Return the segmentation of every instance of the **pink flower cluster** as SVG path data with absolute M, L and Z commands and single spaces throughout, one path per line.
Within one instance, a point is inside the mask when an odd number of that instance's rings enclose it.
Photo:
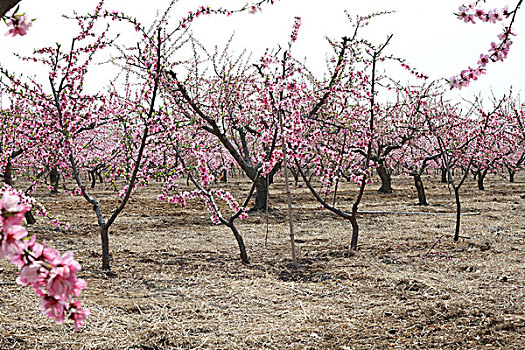
M 24 286 L 31 286 L 36 294 L 41 300 L 41 309 L 44 315 L 55 320 L 59 324 L 63 323 L 66 318 L 73 320 L 75 329 L 81 327 L 89 314 L 91 310 L 82 308 L 80 300 L 72 298 L 80 296 L 81 290 L 86 287 L 86 282 L 75 275 L 80 269 L 80 265 L 74 260 L 71 251 L 61 255 L 57 250 L 37 242 L 35 235 L 31 238 L 27 237 L 28 232 L 21 224 L 24 214 L 31 208 L 23 203 L 22 205 L 20 196 L 10 190 L 4 190 L 2 199 L 0 203 L 2 229 L 0 235 L 0 258 L 6 258 L 13 264 L 19 267 L 20 271 L 17 283 Z
M 14 37 L 18 35 L 22 36 L 26 35 L 28 30 L 32 25 L 32 21 L 28 19 L 25 15 L 14 15 L 8 19 L 8 24 L 7 22 L 8 27 L 11 27 L 5 35 L 6 36 L 10 36 Z
M 470 81 L 477 80 L 480 75 L 485 74 L 485 66 L 491 61 L 493 62 L 502 61 L 507 58 L 510 47 L 513 42 L 509 39 L 510 35 L 515 35 L 511 30 L 510 26 L 504 26 L 503 32 L 498 35 L 499 43 L 492 42 L 488 54 L 481 54 L 477 63 L 479 67 L 464 69 L 459 75 L 451 77 L 448 81 L 450 85 L 450 89 L 456 88 L 460 89 L 469 85 Z M 484 22 L 496 23 L 508 18 L 517 10 L 509 11 L 507 6 L 501 10 L 495 9 L 486 11 L 478 7 L 476 3 L 465 6 L 463 5 L 459 7 L 459 13 L 456 14 L 458 18 L 462 20 L 466 23 L 476 23 L 475 20 L 478 19 Z
M 500 10 L 496 9 L 490 10 L 486 12 L 484 9 L 478 7 L 474 4 L 470 4 L 467 6 L 463 5 L 459 7 L 459 13 L 457 14 L 458 18 L 462 20 L 466 23 L 475 23 L 476 18 L 484 22 L 495 23 L 504 19 L 510 17 L 511 13 L 509 11 L 508 6 Z
M 485 68 L 473 68 L 469 67 L 469 68 L 462 71 L 458 76 L 454 76 L 450 78 L 449 82 L 450 86 L 450 89 L 456 88 L 460 89 L 464 87 L 468 86 L 471 80 L 477 80 L 480 75 L 485 74 Z

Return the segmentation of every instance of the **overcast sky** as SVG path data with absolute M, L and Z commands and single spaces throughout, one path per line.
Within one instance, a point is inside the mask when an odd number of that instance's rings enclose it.
M 454 0 L 433 1 L 413 0 L 325 0 L 321 1 L 293 0 L 279 0 L 274 6 L 266 5 L 261 13 L 236 15 L 228 18 L 220 16 L 201 17 L 193 24 L 192 31 L 206 46 L 223 45 L 235 31 L 235 47 L 240 51 L 243 47 L 253 52 L 254 59 L 262 54 L 266 48 L 273 48 L 287 43 L 295 15 L 303 19 L 298 41 L 294 48 L 296 58 L 306 58 L 306 63 L 316 72 L 323 72 L 325 56 L 329 49 L 324 36 L 336 39 L 351 34 L 351 27 L 343 11 L 363 15 L 376 11 L 395 10 L 396 13 L 377 18 L 363 33 L 372 42 L 380 43 L 390 34 L 394 35 L 388 50 L 395 55 L 406 59 L 408 63 L 428 75 L 432 79 L 449 78 L 469 66 L 475 67 L 481 53 L 486 52 L 501 30 L 501 24 L 466 24 L 453 16 L 461 2 Z M 0 36 L 0 63 L 12 70 L 28 70 L 10 56 L 13 51 L 29 55 L 33 49 L 56 42 L 67 44 L 76 32 L 74 22 L 62 18 L 61 14 L 71 14 L 74 9 L 80 13 L 93 10 L 98 0 L 71 1 L 61 0 L 21 0 L 21 10 L 36 20 L 27 36 L 14 38 Z M 521 9 L 514 30 L 518 35 L 506 61 L 488 65 L 487 74 L 460 92 L 454 91 L 453 95 L 470 98 L 479 91 L 488 94 L 491 88 L 498 96 L 508 91 L 512 84 L 515 91 L 525 89 L 525 10 Z M 157 12 L 166 8 L 170 0 L 133 1 L 129 0 L 106 0 L 105 8 L 118 10 L 138 18 L 141 23 L 148 24 L 155 18 Z M 239 8 L 246 1 L 208 1 L 182 0 L 177 4 L 173 18 L 183 17 L 189 10 L 205 4 L 214 7 Z M 504 5 L 507 1 L 488 1 L 487 5 L 492 7 Z M 7 28 L 2 24 L 0 29 L 5 32 Z M 518 1 L 512 0 L 510 7 Z

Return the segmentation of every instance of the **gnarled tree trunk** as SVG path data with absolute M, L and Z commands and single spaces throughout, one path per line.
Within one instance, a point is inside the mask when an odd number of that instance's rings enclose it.
M 478 189 L 481 190 L 485 190 L 484 184 L 484 180 L 486 175 L 486 171 L 481 171 L 477 172 L 477 179 Z
M 268 184 L 266 176 L 265 177 L 261 177 L 257 180 L 256 189 L 255 202 L 254 206 L 249 210 L 251 211 L 261 211 L 266 209 L 267 200 L 268 196 Z
M 485 190 L 484 183 L 484 179 L 485 179 L 488 172 L 488 168 L 483 170 L 482 169 L 478 169 L 476 172 L 476 178 L 479 191 L 480 190 Z
M 379 193 L 392 193 L 393 191 L 391 185 L 391 178 L 390 174 L 382 162 L 381 163 L 380 161 L 378 169 L 377 167 L 377 172 L 380 178 L 381 182 L 381 186 L 378 190 Z

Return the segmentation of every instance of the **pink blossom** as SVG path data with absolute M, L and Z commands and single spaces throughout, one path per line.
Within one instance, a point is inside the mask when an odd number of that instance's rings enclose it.
M 489 11 L 488 15 L 489 21 L 489 22 L 494 23 L 498 22 L 496 21 L 501 21 L 503 18 L 501 14 L 499 13 L 497 9 L 496 9 Z
M 19 284 L 23 286 L 33 285 L 37 285 L 42 286 L 43 284 L 44 278 L 47 273 L 42 273 L 46 269 L 42 269 L 41 262 L 37 261 L 26 265 L 22 267 L 18 277 L 16 281 Z
M 476 17 L 477 17 L 484 22 L 488 21 L 487 20 L 487 17 L 483 9 L 476 9 L 475 13 Z
M 90 315 L 90 309 L 88 308 L 82 309 L 80 300 L 74 300 L 70 305 L 70 314 L 69 319 L 71 319 L 74 321 L 74 325 L 75 331 L 78 331 L 79 327 L 81 327 L 84 325 L 84 321 L 86 320 L 88 315 Z
M 508 18 L 511 15 L 508 8 L 508 5 L 506 5 L 502 10 L 502 14 L 506 17 Z
M 17 261 L 20 259 L 14 256 L 21 255 L 24 251 L 26 247 L 25 243 L 22 239 L 26 237 L 27 233 L 26 229 L 22 226 L 18 225 L 11 225 L 6 233 L 5 231 L 1 243 L 0 257 L 6 257 L 12 262 Z M 15 261 L 11 261 L 12 257 Z
M 504 25 L 504 31 L 498 35 L 499 43 L 492 42 L 488 54 L 481 54 L 477 70 L 468 69 L 464 71 L 455 79 L 448 80 L 451 88 L 467 86 L 470 80 L 476 80 L 479 75 L 485 73 L 485 68 L 489 61 L 495 62 L 506 60 L 512 41 L 508 39 L 510 35 L 516 35 L 511 31 L 512 21 Z M 470 22 L 475 23 L 473 18 L 477 18 L 484 22 L 489 22 L 494 23 L 502 21 L 510 17 L 513 12 L 517 11 L 517 7 L 514 11 L 509 11 L 508 6 L 506 6 L 500 10 L 494 9 L 487 12 L 481 8 L 477 8 L 479 2 L 473 2 L 467 6 L 463 5 L 459 7 L 459 13 L 456 14 L 457 17 L 465 22 Z
M 26 35 L 28 29 L 32 26 L 32 22 L 27 17 L 23 15 L 24 16 L 15 16 L 11 18 L 9 23 L 8 24 L 9 27 L 11 27 L 5 35 L 6 36 L 10 35 L 10 36 L 14 37 L 18 35 L 22 36 Z
M 26 209 L 26 206 L 20 204 L 20 197 L 17 195 L 6 191 L 3 195 L 2 199 L 0 202 L 0 209 L 1 209 L 6 212 L 15 213 L 22 211 Z
M 60 258 L 52 262 L 57 265 L 52 268 L 49 274 L 46 287 L 48 294 L 55 297 L 58 299 L 63 299 L 72 294 L 79 296 L 81 291 L 86 285 L 84 281 L 77 278 L 75 274 L 80 270 L 80 265 L 73 258 L 72 253 L 67 252 Z
M 480 60 L 478 61 L 478 65 L 482 66 L 483 67 L 487 66 L 486 65 L 489 61 L 489 56 L 487 55 L 481 54 L 480 56 Z
M 461 19 L 466 23 L 470 22 L 474 23 L 473 18 L 473 16 L 468 13 L 468 8 L 463 5 L 462 5 L 458 8 L 460 12 L 459 13 L 457 16 Z
M 45 297 L 41 299 L 41 310 L 44 315 L 55 320 L 59 324 L 63 323 L 65 317 L 64 312 L 65 308 L 65 304 L 64 302 L 53 297 Z

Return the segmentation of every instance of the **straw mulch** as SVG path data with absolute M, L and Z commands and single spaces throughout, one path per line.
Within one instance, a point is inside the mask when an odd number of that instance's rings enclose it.
M 0 264 L 0 349 L 312 349 L 521 349 L 525 348 L 525 178 L 521 173 L 514 185 L 497 178 L 488 178 L 485 191 L 476 190 L 474 181 L 467 182 L 461 190 L 464 211 L 476 214 L 462 217 L 462 238 L 455 244 L 450 236 L 454 228 L 454 215 L 408 215 L 404 214 L 364 215 L 359 218 L 361 233 L 359 251 L 348 252 L 351 224 L 319 208 L 303 185 L 293 188 L 296 231 L 301 265 L 295 271 L 291 266 L 284 189 L 281 179 L 272 188 L 268 240 L 265 246 L 266 220 L 264 213 L 256 213 L 238 224 L 247 246 L 252 264 L 241 265 L 235 241 L 229 228 L 211 225 L 208 213 L 200 202 L 191 203 L 187 209 L 155 201 L 159 188 L 157 184 L 139 191 L 111 231 L 112 275 L 100 270 L 100 243 L 94 214 L 82 198 L 49 195 L 42 190 L 36 196 L 52 212 L 72 224 L 68 231 L 51 227 L 40 219 L 29 231 L 62 251 L 72 250 L 82 265 L 81 277 L 89 283 L 82 298 L 93 313 L 80 333 L 74 333 L 72 324 L 56 325 L 40 314 L 38 302 L 30 290 L 15 284 L 16 269 L 3 260 Z M 393 195 L 378 195 L 373 184 L 363 199 L 362 210 L 404 212 L 451 212 L 455 210 L 453 199 L 446 186 L 431 176 L 425 178 L 430 206 L 418 208 L 411 178 L 395 177 Z M 357 189 L 345 183 L 337 198 L 343 208 L 349 209 Z M 227 185 L 234 194 L 246 193 L 250 184 L 243 178 L 231 180 Z M 109 211 L 116 202 L 103 185 L 97 185 L 96 193 Z

